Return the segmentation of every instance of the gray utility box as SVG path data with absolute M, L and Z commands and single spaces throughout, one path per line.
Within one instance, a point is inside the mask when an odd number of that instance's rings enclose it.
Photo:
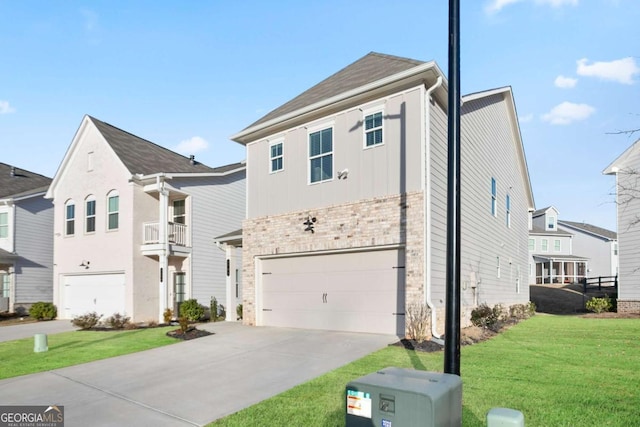
M 462 426 L 462 380 L 456 375 L 390 367 L 349 382 L 346 387 L 346 427 L 421 427 Z

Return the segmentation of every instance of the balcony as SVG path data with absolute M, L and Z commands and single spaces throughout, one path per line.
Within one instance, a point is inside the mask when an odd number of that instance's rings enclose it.
M 187 225 L 170 222 L 168 224 L 167 237 L 168 243 L 179 246 L 188 246 L 187 237 Z M 161 244 L 160 237 L 160 222 L 148 222 L 143 224 L 143 245 L 148 245 Z

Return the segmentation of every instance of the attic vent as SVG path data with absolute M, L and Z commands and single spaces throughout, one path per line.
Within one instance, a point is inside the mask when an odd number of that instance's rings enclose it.
M 194 155 L 190 155 L 189 161 L 191 165 L 195 165 L 195 157 Z

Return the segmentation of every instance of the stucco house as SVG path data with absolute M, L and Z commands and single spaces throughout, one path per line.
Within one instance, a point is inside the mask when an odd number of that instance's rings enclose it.
M 0 162 L 0 312 L 15 312 L 28 309 L 34 303 L 40 301 L 51 302 L 53 298 L 52 273 L 53 259 L 53 205 L 43 197 L 51 181 L 50 178 Z
M 446 186 L 447 157 L 447 81 L 437 64 L 372 52 L 275 109 L 231 138 L 247 148 L 247 215 L 242 232 L 244 323 L 249 324 L 384 333 L 405 335 L 406 312 L 415 305 L 428 305 L 431 309 L 431 331 L 435 338 L 443 334 L 445 303 Z M 534 204 L 512 91 L 507 87 L 464 96 L 462 102 L 462 321 L 466 325 L 472 309 L 481 303 L 510 305 L 529 301 L 527 236 L 528 214 Z
M 640 175 L 640 140 L 637 140 L 615 160 L 603 170 L 604 174 L 616 176 L 616 198 L 619 253 L 619 281 L 617 307 L 618 312 L 625 312 L 640 313 L 640 252 L 640 183 L 637 179 Z
M 240 227 L 245 211 L 245 163 L 239 163 L 213 168 L 197 162 L 194 157 L 185 157 L 92 117 L 85 115 L 68 149 L 46 195 L 54 204 L 54 299 L 60 318 L 69 318 L 92 311 L 109 316 L 115 313 L 125 314 L 135 321 L 162 320 L 165 309 L 170 307 L 176 313 L 180 302 L 194 297 L 207 308 L 213 296 L 222 304 L 232 305 L 231 312 L 235 313 L 236 295 L 228 292 L 225 252 L 214 245 L 213 238 L 227 230 Z

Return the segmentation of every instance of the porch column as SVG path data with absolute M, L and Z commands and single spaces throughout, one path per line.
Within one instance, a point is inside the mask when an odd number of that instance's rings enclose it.
M 236 247 L 225 243 L 226 255 L 226 321 L 236 321 L 235 296 L 235 279 L 236 261 L 234 255 Z
M 159 300 L 159 322 L 164 321 L 164 313 L 168 306 L 168 262 L 169 246 L 167 237 L 168 235 L 168 222 L 167 217 L 169 191 L 164 188 L 164 180 L 158 177 L 159 193 L 159 243 L 163 246 L 159 258 L 159 292 L 158 296 Z

